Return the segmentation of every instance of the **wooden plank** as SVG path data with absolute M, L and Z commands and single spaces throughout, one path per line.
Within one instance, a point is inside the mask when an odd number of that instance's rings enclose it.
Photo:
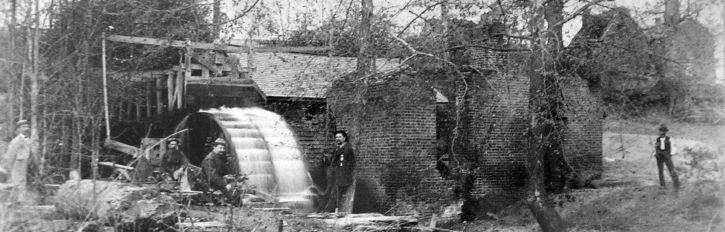
M 124 120 L 123 115 L 124 117 L 123 106 L 123 102 L 119 103 L 119 105 L 115 106 L 117 114 L 117 118 L 119 121 Z
M 162 90 L 163 86 L 162 82 L 163 80 L 162 79 L 163 77 L 159 76 L 161 77 L 156 78 L 156 113 L 157 115 L 161 115 L 163 113 Z
M 186 86 L 185 79 L 190 78 L 192 73 L 191 70 L 191 62 L 193 51 L 191 47 L 187 46 L 186 49 L 184 62 L 185 74 L 182 78 L 181 85 L 181 91 L 179 103 L 179 108 L 185 107 L 183 98 L 186 92 Z M 190 43 L 190 40 L 187 40 L 187 45 Z
M 104 140 L 104 147 L 115 150 L 128 155 L 135 157 L 142 153 L 139 149 L 133 146 L 123 143 L 109 139 Z
M 200 65 L 194 64 L 194 66 L 192 66 L 192 69 L 202 69 L 202 71 L 205 67 L 215 73 L 220 73 L 217 75 L 220 75 L 222 70 L 216 69 L 218 68 L 214 65 L 209 63 L 197 54 L 198 53 L 193 53 L 192 55 L 194 59 L 196 59 L 199 64 L 202 64 Z M 200 66 L 198 67 L 195 66 Z
M 115 35 L 111 35 L 105 38 L 111 41 L 129 43 L 140 44 L 153 45 L 175 47 L 181 47 L 183 48 L 189 46 L 190 48 L 199 49 L 218 50 L 235 53 L 244 53 L 249 49 L 245 46 L 239 46 L 220 44 L 206 43 L 185 41 L 175 40 L 169 40 L 153 38 L 143 37 L 129 36 Z
M 170 71 L 168 75 L 167 82 L 167 105 L 168 109 L 167 112 L 169 112 L 173 110 L 174 100 L 174 94 L 175 90 L 174 85 L 175 84 L 176 72 L 174 71 Z
M 181 100 L 183 93 L 183 84 L 184 72 L 180 71 L 177 71 L 177 73 L 174 93 L 175 103 L 177 109 L 181 109 L 182 107 L 182 98 Z
M 151 118 L 152 116 L 152 107 L 153 91 L 152 91 L 154 83 L 149 81 L 145 83 L 147 87 L 146 90 L 145 106 L 146 108 L 146 118 Z
M 139 99 L 137 99 L 133 104 L 135 107 L 135 120 L 140 120 L 141 118 L 142 113 L 141 105 L 139 101 L 141 100 Z
M 187 47 L 187 43 L 190 48 L 197 49 L 203 49 L 224 51 L 234 53 L 249 53 L 250 48 L 247 46 L 239 46 L 227 44 L 219 44 L 183 41 L 177 40 L 169 40 L 153 38 L 116 35 L 112 35 L 105 37 L 111 41 L 128 43 L 177 47 Z M 289 52 L 297 53 L 304 52 L 321 52 L 330 50 L 330 47 L 306 46 L 302 47 L 258 47 L 254 48 L 255 52 L 265 53 L 276 52 L 280 52 L 284 53 Z

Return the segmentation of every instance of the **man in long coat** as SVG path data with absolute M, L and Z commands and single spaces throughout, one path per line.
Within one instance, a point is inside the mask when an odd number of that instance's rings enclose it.
M 0 162 L 2 166 L 9 174 L 9 183 L 13 185 L 13 195 L 10 196 L 12 200 L 22 200 L 26 194 L 27 176 L 27 170 L 31 152 L 31 142 L 29 138 L 30 134 L 30 123 L 26 120 L 21 120 L 16 123 L 16 137 L 10 142 L 7 150 Z
M 328 181 L 326 190 L 324 194 L 323 194 L 335 199 L 329 199 L 324 209 L 327 210 L 332 210 L 333 203 L 335 209 L 340 207 L 340 201 L 345 198 L 344 194 L 353 182 L 354 176 L 355 158 L 353 150 L 351 145 L 348 141 L 348 137 L 345 131 L 337 131 L 335 134 L 335 139 L 336 145 L 328 164 Z

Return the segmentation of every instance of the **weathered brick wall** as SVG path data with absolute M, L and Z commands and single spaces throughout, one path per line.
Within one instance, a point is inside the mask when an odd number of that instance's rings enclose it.
M 465 133 L 469 138 L 467 142 L 468 151 L 480 155 L 478 161 L 481 167 L 473 194 L 481 196 L 492 193 L 521 194 L 528 174 L 526 169 L 527 141 L 526 133 L 529 125 L 528 104 L 530 78 L 520 75 L 501 73 L 514 73 L 520 70 L 509 70 L 508 72 L 492 71 L 484 75 L 471 75 L 469 82 L 469 93 L 466 99 L 466 124 Z M 578 77 L 565 77 L 560 82 L 564 95 L 568 122 L 563 143 L 563 148 L 566 159 L 576 172 L 600 176 L 602 169 L 602 127 L 603 121 L 599 91 L 591 89 L 586 81 Z M 471 50 L 471 64 L 481 69 L 490 70 L 495 67 L 510 67 L 490 58 L 499 52 L 475 48 Z
M 527 142 L 525 133 L 529 124 L 528 115 L 528 91 L 529 79 L 521 76 L 515 76 L 494 73 L 485 76 L 473 75 L 469 81 L 469 92 L 466 98 L 466 118 L 468 125 L 465 129 L 468 151 L 478 155 L 479 172 L 473 194 L 480 196 L 491 194 L 501 194 L 516 195 L 524 185 L 527 174 L 526 165 L 526 148 Z
M 602 102 L 598 88 L 590 88 L 587 82 L 581 78 L 577 77 L 569 77 L 560 81 L 564 98 L 567 121 L 567 129 L 564 136 L 563 151 L 568 162 L 577 173 L 586 173 L 597 177 L 601 175 L 602 171 L 602 141 L 604 112 L 602 106 Z
M 356 170 L 357 186 L 354 210 L 359 212 L 370 211 L 384 211 L 397 204 L 416 205 L 432 210 L 441 199 L 452 195 L 447 192 L 451 183 L 443 180 L 435 169 L 435 159 L 434 150 L 436 131 L 435 99 L 432 89 L 423 85 L 407 75 L 395 74 L 383 81 L 353 85 L 343 81 L 336 82 L 328 93 L 328 103 L 336 121 L 337 128 L 348 131 L 355 150 L 357 165 Z

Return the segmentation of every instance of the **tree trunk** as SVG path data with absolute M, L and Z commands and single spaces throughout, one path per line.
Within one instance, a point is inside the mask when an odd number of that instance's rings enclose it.
M 41 162 L 40 158 L 39 129 L 39 103 L 38 99 L 39 95 L 39 86 L 38 80 L 40 72 L 39 67 L 39 13 L 39 0 L 35 0 L 35 10 L 34 27 L 32 39 L 32 63 L 31 84 L 30 104 L 31 128 L 31 147 L 32 161 L 31 165 L 34 171 L 33 175 L 37 174 L 40 168 L 39 166 Z
M 15 110 L 15 90 L 16 86 L 15 84 L 16 74 L 15 69 L 17 65 L 14 63 L 9 63 L 9 68 L 10 78 L 8 78 L 8 94 L 7 101 L 5 111 L 6 118 L 5 125 L 5 131 L 0 132 L 4 136 L 0 136 L 3 140 L 6 137 L 11 137 L 13 133 L 14 126 Z M 15 41 L 16 37 L 15 28 L 16 23 L 17 1 L 15 0 L 11 0 L 11 18 L 8 26 L 10 39 L 10 50 L 9 50 L 11 58 L 16 58 L 15 54 L 16 46 Z
M 544 232 L 555 231 L 566 231 L 567 227 L 565 223 L 547 200 L 547 191 L 545 187 L 544 165 L 547 157 L 562 155 L 561 140 L 560 134 L 562 130 L 559 116 L 557 114 L 560 104 L 558 95 L 559 91 L 556 81 L 557 75 L 555 71 L 556 62 L 555 57 L 561 45 L 561 29 L 549 28 L 550 25 L 555 25 L 562 19 L 561 15 L 563 4 L 562 0 L 533 0 L 532 11 L 529 28 L 532 36 L 531 48 L 532 52 L 530 59 L 528 70 L 530 78 L 530 99 L 529 106 L 531 118 L 529 148 L 528 154 L 529 188 L 527 194 L 527 204 Z
M 679 0 L 665 0 L 665 5 L 664 20 L 666 25 L 670 28 L 676 28 L 679 23 L 680 19 L 680 4 Z
M 357 65 L 357 72 L 361 77 L 367 75 L 375 71 L 375 66 L 373 54 L 373 38 L 371 34 L 371 22 L 373 15 L 373 4 L 372 0 L 361 0 L 362 4 L 361 11 L 361 20 L 358 37 L 359 37 L 359 47 Z

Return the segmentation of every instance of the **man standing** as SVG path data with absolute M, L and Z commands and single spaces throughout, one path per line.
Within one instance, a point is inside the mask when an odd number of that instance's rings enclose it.
M 183 152 L 179 150 L 179 140 L 175 138 L 171 138 L 167 144 L 167 149 L 162 158 L 162 167 L 164 172 L 170 177 L 175 180 L 179 179 L 175 173 L 181 173 L 177 171 L 184 167 L 185 167 L 188 162 L 187 157 L 183 153 Z
M 13 195 L 10 199 L 17 200 L 15 199 L 22 201 L 25 195 L 27 182 L 26 176 L 27 176 L 28 161 L 30 157 L 31 143 L 29 138 L 30 134 L 30 122 L 26 120 L 21 120 L 16 123 L 16 136 L 9 144 L 8 149 L 4 155 L 1 162 L 2 167 L 9 173 L 9 183 L 13 185 Z
M 226 183 L 223 176 L 227 174 L 225 169 L 226 165 L 225 150 L 226 143 L 224 139 L 218 138 L 212 143 L 213 147 L 211 152 L 203 159 L 202 164 L 202 176 L 201 181 L 203 181 L 206 186 L 203 191 L 226 191 Z
M 344 195 L 348 188 L 353 183 L 355 159 L 352 147 L 348 140 L 348 135 L 343 131 L 337 131 L 335 134 L 335 139 L 336 145 L 329 163 L 328 169 L 332 171 L 328 177 L 333 181 L 328 181 L 328 185 L 326 193 L 334 192 L 334 201 L 335 209 L 341 208 L 340 200 L 344 201 L 345 197 L 350 197 Z M 330 202 L 329 200 L 326 209 L 330 209 Z
M 663 125 L 659 129 L 659 137 L 657 137 L 655 145 L 655 156 L 657 163 L 660 184 L 662 187 L 666 187 L 664 178 L 663 169 L 663 164 L 666 165 L 672 180 L 675 190 L 679 189 L 680 185 L 677 174 L 674 169 L 674 166 L 671 159 L 671 149 L 670 138 L 665 134 L 668 132 L 668 128 Z

